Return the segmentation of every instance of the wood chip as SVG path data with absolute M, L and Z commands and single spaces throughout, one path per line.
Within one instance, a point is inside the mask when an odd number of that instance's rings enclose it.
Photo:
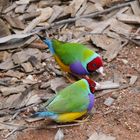
M 117 40 L 112 38 L 110 38 L 105 35 L 93 35 L 92 37 L 91 35 L 91 39 L 94 45 L 96 45 L 98 47 L 103 48 L 101 49 L 107 50 L 104 56 L 104 59 L 107 59 L 108 62 L 113 60 L 117 55 L 121 49 L 121 40 Z
M 16 4 L 20 5 L 29 4 L 29 2 L 32 0 L 18 0 L 20 1 L 16 1 Z
M 25 33 L 30 32 L 33 28 L 34 30 L 34 26 L 35 27 L 41 22 L 43 22 L 50 18 L 51 14 L 52 16 L 53 10 L 53 9 L 49 7 L 46 8 L 37 10 L 40 11 L 41 11 L 41 12 L 40 16 L 36 18 L 25 28 L 23 32 Z
M 11 58 L 8 58 L 8 59 L 1 63 L 0 64 L 0 69 L 3 70 L 8 70 L 14 67 L 14 66 L 13 62 Z
M 19 108 L 20 106 L 20 102 L 21 104 L 22 98 L 21 97 L 22 93 L 17 93 L 19 94 L 14 94 L 9 96 L 6 100 L 3 105 L 4 108 L 10 108 L 8 109 L 13 108 Z
M 36 49 L 28 48 L 30 49 L 26 49 L 23 51 L 18 52 L 14 54 L 13 54 L 12 58 L 15 64 L 20 64 L 26 61 L 32 56 L 33 56 L 37 58 L 37 60 L 41 60 L 42 54 L 40 50 Z
M 8 27 L 2 19 L 0 17 L 0 28 L 1 26 L 0 31 L 0 37 L 3 37 L 11 34 L 9 28 Z
M 51 85 L 51 89 L 56 92 L 57 92 L 57 89 L 58 87 L 66 85 L 65 79 L 63 78 L 57 78 L 53 79 L 50 81 Z
M 1 87 L 0 90 L 1 91 L 3 96 L 7 96 L 11 94 L 18 93 L 22 92 L 26 90 L 25 85 L 18 85 L 20 86 L 11 87 L 13 86 L 9 87 Z
M 16 8 L 17 4 L 16 6 L 16 3 L 13 3 L 12 5 L 5 9 L 3 9 L 2 13 L 6 13 L 5 14 L 9 12 L 15 8 Z
M 7 51 L 0 51 L 0 61 L 4 61 L 11 57 L 11 53 L 10 55 Z
M 33 12 L 23 14 L 20 16 L 19 17 L 20 20 L 31 20 L 39 16 L 41 13 L 40 11 L 36 12 L 37 11 Z
M 68 9 L 70 9 L 71 13 L 71 15 L 73 18 L 76 14 L 78 10 L 79 10 L 83 3 L 85 3 L 86 0 L 73 0 L 69 6 Z
M 52 7 L 53 9 L 53 14 L 52 15 L 48 21 L 50 23 L 51 23 L 60 16 L 60 15 L 63 11 L 63 8 L 59 6 L 56 6 L 56 5 Z
M 26 62 L 28 63 L 23 63 L 20 65 L 24 68 L 25 72 L 32 72 L 33 70 L 33 68 L 30 62 Z
M 129 25 L 128 25 L 116 20 L 116 21 L 111 24 L 110 30 L 111 30 L 119 34 L 123 34 L 126 35 L 127 33 L 127 35 L 131 33 L 132 29 L 133 28 Z
M 25 3 L 24 5 L 20 5 L 16 7 L 15 12 L 16 13 L 23 14 L 24 13 L 27 6 Z
M 140 16 L 140 6 L 138 1 L 137 0 L 132 2 L 131 3 L 131 7 L 133 11 L 134 15 L 139 16 Z
M 1 0 L 0 3 L 0 13 L 10 5 L 10 1 L 8 0 Z
M 101 132 L 97 133 L 98 132 L 94 132 L 89 138 L 88 140 L 116 140 L 116 138 L 112 136 L 107 135 Z
M 9 15 L 7 15 L 4 17 L 11 26 L 18 29 L 24 29 L 25 27 L 24 23 L 16 17 L 13 17 Z
M 34 91 L 29 92 L 22 101 L 20 105 L 20 107 L 32 105 L 30 104 L 36 104 L 41 102 L 40 96 L 38 95 L 38 91 L 32 90 Z
M 100 86 L 101 85 L 99 89 L 98 90 L 108 89 L 112 89 L 119 88 L 121 86 L 119 85 L 121 84 L 110 81 L 106 81 L 102 82 L 99 82 Z
M 17 71 L 10 70 L 6 72 L 5 75 L 7 76 L 19 78 L 19 79 L 25 75 L 24 73 Z
M 125 23 L 136 24 L 140 24 L 140 17 L 135 15 L 133 15 L 121 14 L 117 16 L 117 18 L 120 22 L 121 21 Z
M 87 7 L 87 0 L 84 1 L 84 2 L 78 11 L 75 16 L 77 17 L 81 16 L 86 9 Z

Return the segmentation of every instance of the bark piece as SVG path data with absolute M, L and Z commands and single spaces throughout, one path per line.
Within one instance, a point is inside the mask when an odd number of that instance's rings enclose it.
M 11 34 L 9 28 L 8 27 L 2 19 L 0 19 L 0 28 L 1 26 L 0 31 L 0 37 L 3 37 Z
M 133 11 L 134 15 L 139 16 L 140 16 L 140 2 L 139 4 L 138 0 L 135 0 L 137 1 L 133 1 L 131 4 L 131 7 Z
M 63 78 L 57 78 L 53 79 L 49 82 L 51 83 L 50 86 L 51 84 L 51 89 L 56 92 L 57 92 L 57 89 L 58 87 L 66 85 L 65 79 Z
M 3 13 L 5 14 L 11 11 L 16 8 L 17 4 L 16 6 L 16 3 L 13 3 L 12 5 L 5 9 L 3 9 Z
M 121 40 L 117 40 L 112 38 L 110 38 L 105 35 L 93 35 L 91 38 L 91 39 L 93 43 L 94 44 L 98 47 L 102 48 L 102 49 L 106 50 L 106 52 L 104 56 L 104 59 L 107 59 L 108 62 L 113 60 L 117 55 L 121 49 Z
M 19 79 L 25 75 L 24 73 L 17 71 L 10 70 L 5 73 L 6 76 L 15 77 Z
M 26 62 L 28 63 L 24 63 L 20 65 L 24 68 L 25 72 L 32 72 L 33 70 L 33 68 L 30 62 Z
M 126 23 L 135 24 L 140 24 L 140 17 L 135 15 L 134 15 L 121 14 L 117 16 L 117 19 L 122 22 Z
M 9 57 L 10 59 L 11 54 L 10 54 L 6 51 L 0 51 L 0 61 L 6 61 Z
M 0 64 L 0 69 L 3 70 L 8 70 L 14 67 L 14 66 L 13 62 L 11 58 L 8 58 L 8 59 L 1 63 Z
M 112 23 L 110 29 L 111 30 L 119 34 L 125 34 L 123 35 L 130 34 L 132 30 L 132 27 L 131 26 L 116 20 L 116 22 Z
M 24 13 L 27 6 L 25 3 L 24 5 L 20 5 L 16 7 L 15 12 L 16 13 L 23 14 Z
M 63 11 L 63 8 L 59 6 L 56 6 L 56 5 L 52 7 L 54 11 L 51 17 L 48 21 L 50 23 L 51 23 L 60 16 L 60 15 Z
M 7 15 L 4 17 L 11 26 L 18 29 L 24 29 L 25 27 L 24 23 L 16 17 L 13 17 L 9 15 Z
M 28 48 L 30 49 L 25 49 L 24 51 L 18 52 L 14 54 L 13 54 L 12 58 L 15 64 L 20 64 L 26 61 L 32 56 L 36 57 L 38 59 L 36 60 L 41 60 L 42 54 L 40 50 L 36 49 Z
M 11 87 L 13 86 L 9 87 L 1 87 L 0 91 L 1 91 L 3 96 L 7 96 L 15 93 L 19 93 L 25 91 L 26 90 L 25 85 L 18 85 L 20 86 Z
M 87 0 L 73 0 L 69 6 L 68 9 L 70 9 L 71 15 L 73 18 L 75 16 L 77 12 L 80 8 L 85 2 Z
M 25 28 L 23 32 L 25 33 L 29 32 L 41 22 L 43 22 L 50 18 L 51 14 L 52 16 L 53 10 L 53 9 L 49 7 L 46 8 L 37 10 L 39 11 L 40 10 L 41 12 L 40 16 L 36 18 Z

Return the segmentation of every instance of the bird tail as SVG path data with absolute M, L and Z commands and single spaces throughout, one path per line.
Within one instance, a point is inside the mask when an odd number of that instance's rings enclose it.
M 45 112 L 37 112 L 31 116 L 31 118 L 42 117 L 51 117 L 55 115 L 53 112 L 43 111 Z

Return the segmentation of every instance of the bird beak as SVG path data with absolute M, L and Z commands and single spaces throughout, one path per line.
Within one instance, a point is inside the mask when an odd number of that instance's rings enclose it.
M 37 35 L 43 42 L 46 38 L 38 34 Z
M 101 85 L 97 82 L 94 83 L 96 83 L 95 90 L 97 90 L 101 89 Z
M 96 70 L 96 71 L 102 75 L 103 76 L 105 76 L 105 73 L 103 71 L 103 67 L 100 67 L 100 68 Z

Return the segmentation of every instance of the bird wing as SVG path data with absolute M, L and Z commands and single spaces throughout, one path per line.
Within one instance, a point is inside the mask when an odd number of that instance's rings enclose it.
M 58 56 L 65 65 L 69 65 L 78 61 L 85 63 L 87 62 L 85 61 L 90 61 L 90 60 L 92 57 L 94 53 L 94 52 L 83 45 L 78 43 L 68 43 L 67 41 L 67 43 L 56 40 L 53 40 L 53 47 L 57 56 Z
M 89 102 L 89 97 L 88 93 L 90 93 L 90 91 L 87 83 L 84 82 L 87 80 L 80 80 L 80 83 L 79 81 L 64 89 L 57 94 L 55 99 L 46 107 L 48 111 L 50 111 L 56 113 L 62 113 L 75 112 L 79 112 L 87 110 L 88 106 L 90 101 Z

